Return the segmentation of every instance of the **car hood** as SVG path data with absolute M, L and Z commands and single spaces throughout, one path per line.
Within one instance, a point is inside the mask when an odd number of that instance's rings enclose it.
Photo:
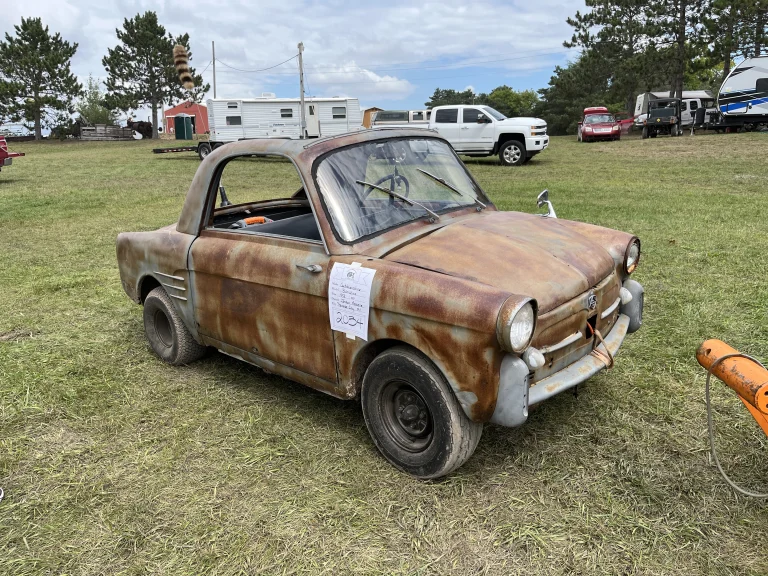
M 529 126 L 536 125 L 538 126 L 547 124 L 545 120 L 539 118 L 529 117 L 516 117 L 512 118 L 507 118 L 498 122 L 502 125 L 509 126 L 520 126 L 518 125 Z
M 480 217 L 467 219 L 448 225 L 429 235 L 389 253 L 384 259 L 494 286 L 515 294 L 536 298 L 540 312 L 546 312 L 595 286 L 615 269 L 613 257 L 603 247 L 570 227 L 567 221 L 514 212 L 486 212 Z

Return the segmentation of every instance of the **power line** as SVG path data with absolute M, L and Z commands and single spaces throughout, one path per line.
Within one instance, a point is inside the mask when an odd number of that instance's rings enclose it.
M 395 79 L 393 80 L 374 80 L 350 82 L 338 82 L 331 80 L 326 81 L 316 80 L 319 84 L 334 85 L 334 86 L 341 85 L 368 84 L 375 84 L 407 81 L 407 79 Z M 457 78 L 482 76 L 493 75 L 498 75 L 498 72 L 493 72 L 491 73 L 480 73 L 433 77 L 419 77 L 418 80 L 433 80 Z M 556 52 L 557 53 L 541 54 L 541 56 L 560 54 L 560 52 Z M 348 72 L 347 74 L 352 74 Z
M 465 68 L 487 64 L 504 62 L 525 59 L 530 59 L 542 56 L 565 54 L 580 49 L 575 47 L 558 51 L 538 54 L 533 54 L 534 52 L 538 52 L 542 49 L 522 52 L 517 54 L 532 54 L 531 56 L 518 56 L 509 58 L 471 62 L 429 66 L 420 66 L 404 68 L 383 68 L 371 67 L 367 65 L 357 65 L 343 66 L 348 70 L 338 71 L 339 66 L 314 66 L 313 68 L 305 69 L 305 75 L 313 74 L 318 75 L 322 74 L 327 75 L 333 74 L 338 75 L 347 75 L 351 73 L 349 69 L 355 69 L 364 70 L 372 72 L 390 72 L 420 70 L 456 68 Z M 244 72 L 259 72 L 272 69 L 280 65 L 277 65 L 272 67 L 260 70 L 252 71 L 247 71 L 228 66 L 234 70 Z M 284 75 L 293 76 L 296 72 L 274 72 L 269 75 Z M 325 68 L 335 68 L 337 71 L 321 72 L 313 72 Z
M 209 67 L 210 67 L 213 62 L 213 60 L 212 59 L 200 73 L 201 76 Z
M 248 73 L 255 73 L 262 72 L 276 68 L 298 57 L 298 54 L 297 54 L 279 63 L 272 66 L 261 69 L 253 70 L 246 70 L 240 69 L 225 63 L 219 59 L 216 59 L 216 61 L 228 68 L 239 72 Z

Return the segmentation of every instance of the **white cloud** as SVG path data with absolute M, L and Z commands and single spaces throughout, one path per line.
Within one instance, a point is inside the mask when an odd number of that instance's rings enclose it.
M 477 0 L 468 6 L 462 0 L 428 1 L 418 5 L 404 0 L 394 0 L 386 4 L 364 0 L 340 0 L 322 3 L 309 0 L 266 0 L 243 2 L 236 0 L 167 0 L 160 2 L 145 0 L 28 0 L 4 4 L 0 33 L 11 32 L 22 16 L 40 16 L 52 31 L 60 32 L 64 38 L 80 44 L 73 61 L 73 71 L 81 78 L 106 76 L 100 60 L 117 42 L 114 29 L 121 27 L 123 19 L 147 10 L 156 10 L 160 20 L 172 34 L 190 33 L 194 65 L 200 70 L 211 60 L 211 40 L 215 41 L 217 58 L 244 71 L 261 68 L 281 61 L 296 52 L 297 42 L 304 41 L 309 90 L 317 94 L 362 96 L 367 102 L 394 101 L 416 94 L 417 84 L 426 99 L 436 86 L 471 84 L 483 81 L 467 77 L 466 65 L 488 69 L 488 74 L 524 75 L 536 70 L 549 71 L 562 57 L 547 53 L 563 51 L 562 41 L 572 33 L 564 18 L 584 8 L 584 0 L 538 0 L 534 3 L 521 0 Z M 285 97 L 298 95 L 297 67 L 293 61 L 263 74 L 242 73 L 217 65 L 218 97 L 249 97 L 271 90 Z M 212 81 L 212 69 L 205 72 L 205 80 Z

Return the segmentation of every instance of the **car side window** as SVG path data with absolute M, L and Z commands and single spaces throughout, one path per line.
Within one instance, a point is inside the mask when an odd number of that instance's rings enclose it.
M 458 109 L 443 109 L 435 111 L 435 123 L 457 123 L 458 117 Z
M 690 110 L 693 111 L 698 109 L 698 102 L 696 101 L 691 101 L 690 104 Z
M 768 92 L 768 78 L 761 78 L 756 80 L 756 90 L 762 92 Z
M 683 101 L 681 104 L 681 111 L 687 111 L 687 102 Z
M 321 236 L 301 179 L 294 164 L 287 158 L 276 156 L 245 155 L 229 159 L 218 172 L 214 180 L 215 196 L 208 200 L 214 204 L 209 209 L 207 227 L 240 233 L 255 234 L 265 233 L 299 239 L 321 241 Z
M 485 116 L 479 109 L 471 108 L 464 108 L 463 111 L 463 123 L 477 123 L 479 117 Z

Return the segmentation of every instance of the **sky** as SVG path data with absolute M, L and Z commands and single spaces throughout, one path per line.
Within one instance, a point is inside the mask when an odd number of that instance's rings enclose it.
M 271 91 L 279 97 L 299 97 L 297 59 L 275 66 L 297 54 L 297 43 L 304 42 L 305 90 L 312 96 L 347 96 L 360 98 L 361 108 L 421 109 L 437 87 L 463 90 L 470 86 L 477 94 L 506 83 L 516 89 L 538 89 L 546 86 L 555 66 L 566 64 L 578 54 L 561 46 L 572 33 L 564 19 L 585 8 L 584 0 L 476 0 L 470 3 L 450 0 L 416 3 L 393 0 L 382 2 L 333 0 L 322 2 L 311 0 L 262 0 L 249 2 L 233 0 L 158 1 L 94 0 L 26 0 L 22 2 L 6 1 L 0 12 L 0 34 L 11 33 L 22 17 L 41 17 L 45 25 L 79 47 L 72 61 L 72 70 L 84 83 L 90 74 L 104 81 L 106 74 L 100 60 L 117 42 L 115 28 L 141 11 L 156 10 L 160 23 L 174 35 L 189 33 L 193 67 L 212 85 L 211 42 L 215 42 L 218 98 L 249 98 Z

